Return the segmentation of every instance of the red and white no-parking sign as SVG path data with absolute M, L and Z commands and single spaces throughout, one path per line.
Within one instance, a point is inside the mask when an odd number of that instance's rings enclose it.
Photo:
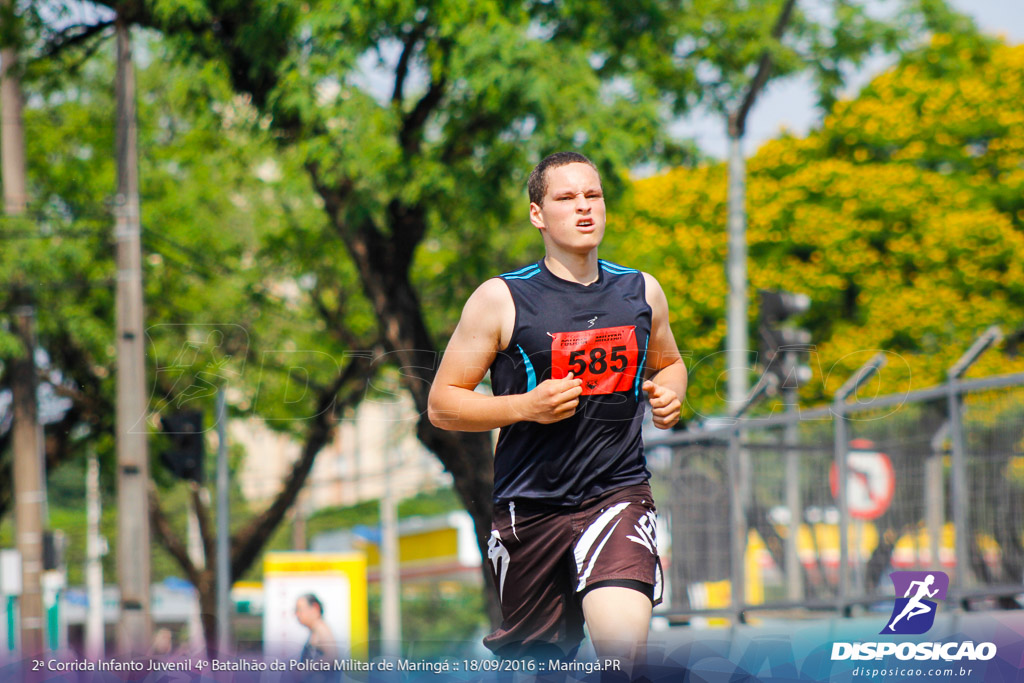
M 871 441 L 864 439 L 855 439 L 850 442 L 850 449 L 847 455 L 847 481 L 846 488 L 847 502 L 850 514 L 853 518 L 867 520 L 875 519 L 884 513 L 892 502 L 895 488 L 895 479 L 894 470 L 890 459 L 886 454 L 879 452 Z M 830 486 L 833 497 L 838 500 L 838 474 L 835 462 L 830 467 Z

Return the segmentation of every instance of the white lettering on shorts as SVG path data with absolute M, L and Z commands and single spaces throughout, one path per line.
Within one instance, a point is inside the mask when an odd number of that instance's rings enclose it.
M 603 537 L 592 554 L 590 552 L 601 533 L 629 504 L 629 502 L 623 502 L 608 509 L 597 518 L 583 534 L 574 548 L 574 555 L 577 565 L 577 571 L 580 576 L 577 591 L 584 590 L 586 582 L 594 567 L 602 549 L 621 520 L 616 521 L 612 527 Z M 589 554 L 591 558 L 584 572 L 584 565 Z
M 499 600 L 501 600 L 503 595 L 503 588 L 510 561 L 510 556 L 507 550 L 501 542 L 500 535 L 497 530 L 492 530 L 491 535 L 488 541 L 488 558 L 492 563 L 495 575 L 499 578 Z
M 509 505 L 509 510 L 510 514 L 512 531 L 514 536 L 515 536 L 516 540 L 520 540 L 518 537 L 515 526 L 516 519 L 515 514 L 515 502 L 510 500 Z
M 632 535 L 627 536 L 628 539 L 641 545 L 647 548 L 652 554 L 656 554 L 656 517 L 654 512 L 648 511 L 639 521 L 634 527 L 637 534 L 636 536 Z

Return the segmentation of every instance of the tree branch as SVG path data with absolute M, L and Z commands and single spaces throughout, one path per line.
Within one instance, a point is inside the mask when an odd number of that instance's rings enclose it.
M 392 246 L 394 257 L 394 268 L 400 272 L 407 272 L 413 258 L 416 248 L 422 240 L 427 230 L 426 210 L 420 204 L 410 206 L 394 198 L 388 205 L 388 221 L 392 234 L 395 238 Z
M 190 582 L 198 589 L 201 581 L 200 572 L 191 560 L 187 549 L 172 529 L 159 504 L 158 494 L 154 484 L 150 482 L 148 494 L 150 524 L 163 545 L 185 572 Z
M 761 55 L 755 75 L 739 107 L 729 118 L 729 132 L 731 137 L 738 138 L 744 136 L 746 119 L 756 100 L 767 81 L 772 64 L 771 50 L 766 47 Z M 772 39 L 776 41 L 780 40 L 791 18 L 797 0 L 785 0 L 784 4 L 771 34 Z
M 420 23 L 412 30 L 407 34 L 403 43 L 403 49 L 396 67 L 395 74 L 395 84 L 391 100 L 393 104 L 400 105 L 404 97 L 404 85 L 408 72 L 410 62 L 416 45 L 424 35 L 426 27 L 425 23 Z
M 190 492 L 198 523 L 200 536 L 202 542 L 205 560 L 205 568 L 209 569 L 213 566 L 216 556 L 215 539 L 211 529 L 209 509 L 204 500 L 203 489 L 195 482 L 189 482 Z
M 358 226 L 351 225 L 345 218 L 346 204 L 354 189 L 354 182 L 348 178 L 342 179 L 329 187 L 322 179 L 319 165 L 315 162 L 307 162 L 306 167 L 317 194 L 324 200 L 325 210 L 336 232 L 350 253 L 364 283 L 369 278 L 378 279 L 382 276 L 392 275 L 396 272 L 390 267 L 382 267 L 392 262 L 391 255 L 394 248 L 393 240 L 383 235 L 376 226 L 372 217 L 365 217 Z M 365 291 L 378 315 L 386 308 L 387 302 L 380 292 L 372 292 L 364 286 Z
M 343 320 L 346 308 L 343 303 L 341 292 L 338 293 L 338 305 L 333 309 L 328 306 L 319 292 L 315 289 L 310 294 L 314 307 L 327 324 L 331 333 L 344 345 L 349 349 L 364 349 L 379 345 L 379 342 L 368 343 L 362 342 L 350 333 Z
M 444 93 L 447 81 L 446 76 L 442 75 L 439 79 L 431 81 L 427 91 L 408 115 L 404 118 L 402 128 L 399 134 L 399 139 L 402 149 L 410 156 L 415 155 L 419 150 L 422 129 L 431 112 L 437 107 Z
M 458 133 L 453 133 L 448 136 L 448 140 L 441 155 L 442 162 L 447 165 L 451 164 L 461 157 L 469 155 L 473 148 L 473 140 L 475 135 L 497 127 L 503 119 L 494 114 L 481 111 L 475 113 L 465 122 L 459 126 Z
M 321 394 L 317 403 L 318 413 L 313 417 L 301 455 L 277 496 L 269 506 L 232 537 L 231 550 L 231 576 L 234 581 L 246 572 L 258 556 L 270 535 L 294 503 L 308 476 L 317 455 L 328 442 L 336 421 L 335 414 L 342 408 L 355 403 L 374 369 L 372 356 L 354 356 L 326 391 Z
M 419 151 L 420 143 L 422 139 L 422 130 L 429 116 L 439 106 L 447 85 L 447 66 L 451 47 L 448 41 L 441 41 L 440 72 L 436 78 L 432 77 L 427 91 L 410 112 L 404 117 L 401 129 L 399 133 L 399 144 L 408 157 L 414 155 Z
M 325 207 L 335 226 L 342 224 L 343 218 L 344 205 L 355 188 L 354 182 L 349 178 L 344 178 L 337 181 L 333 186 L 329 187 L 323 182 L 320 164 L 311 161 L 304 164 L 317 193 L 325 200 Z
M 95 399 L 76 388 L 61 384 L 49 382 L 49 374 L 40 374 L 40 379 L 50 383 L 56 395 L 69 399 L 85 413 L 87 413 L 91 416 L 95 416 L 99 414 L 103 408 Z
M 101 390 L 102 380 L 92 369 L 97 366 L 90 354 L 65 330 L 61 330 L 52 341 L 50 351 L 56 366 L 76 384 L 77 388 L 53 384 L 56 393 L 71 399 L 80 405 L 88 421 L 98 424 L 113 412 L 113 404 L 106 398 Z
M 203 3 L 218 6 L 211 9 L 209 17 L 197 18 L 181 11 L 170 16 L 161 15 L 155 8 L 156 3 L 140 0 L 92 0 L 95 4 L 111 9 L 127 24 L 154 29 L 166 35 L 188 38 L 193 52 L 202 56 L 221 59 L 228 69 L 231 80 L 236 90 L 250 94 L 255 105 L 262 109 L 278 81 L 275 69 L 280 60 L 271 57 L 283 58 L 287 50 L 287 41 L 281 38 L 283 33 L 293 22 L 291 3 Z
M 54 40 L 48 41 L 38 59 L 52 58 L 64 50 L 85 42 L 114 25 L 114 19 L 89 25 L 77 25 L 69 27 L 56 34 Z

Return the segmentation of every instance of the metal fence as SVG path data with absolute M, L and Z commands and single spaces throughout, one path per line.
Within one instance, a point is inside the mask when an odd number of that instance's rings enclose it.
M 945 571 L 951 579 L 947 600 L 968 609 L 980 599 L 1007 603 L 1024 591 L 1024 373 L 962 381 L 964 368 L 953 367 L 948 383 L 927 389 L 850 403 L 848 399 L 872 368 L 866 366 L 840 393 L 832 406 L 761 417 L 740 417 L 716 428 L 674 434 L 647 444 L 672 449 L 664 475 L 671 492 L 659 502 L 667 513 L 671 551 L 667 569 L 670 593 L 661 613 L 680 621 L 695 615 L 725 615 L 741 622 L 750 611 L 762 609 L 829 609 L 844 613 L 894 597 L 888 572 L 900 569 Z

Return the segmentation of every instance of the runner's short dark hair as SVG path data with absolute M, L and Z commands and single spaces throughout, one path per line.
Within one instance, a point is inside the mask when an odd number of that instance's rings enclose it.
M 598 172 L 596 165 L 588 158 L 582 154 L 570 151 L 562 151 L 547 156 L 533 169 L 528 180 L 528 191 L 530 202 L 541 205 L 547 189 L 547 171 L 573 163 L 585 163 Z
M 310 593 L 310 594 L 301 595 L 301 599 L 304 599 L 308 605 L 316 607 L 319 611 L 322 617 L 324 612 L 323 606 L 319 599 L 315 595 Z

